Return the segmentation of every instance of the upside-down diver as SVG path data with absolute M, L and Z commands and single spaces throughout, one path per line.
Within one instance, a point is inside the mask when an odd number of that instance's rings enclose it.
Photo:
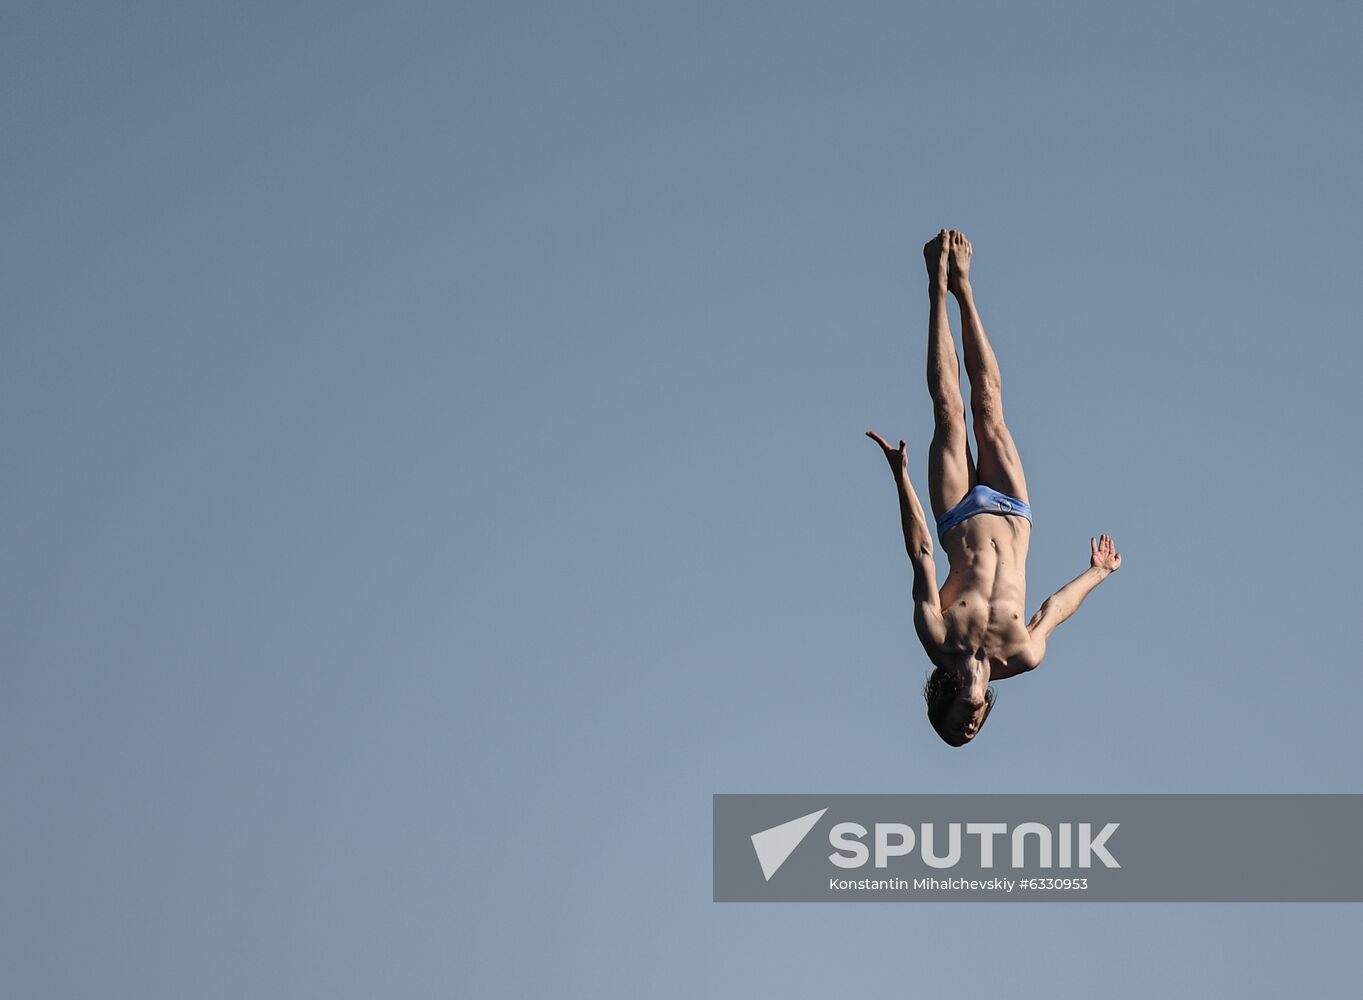
M 930 309 L 927 378 L 934 409 L 934 433 L 928 455 L 928 488 L 937 534 L 951 566 L 946 580 L 938 589 L 931 531 L 910 479 L 905 441 L 894 447 L 874 431 L 866 432 L 885 453 L 897 485 L 904 539 L 913 570 L 914 624 L 933 668 L 923 691 L 931 724 L 944 742 L 959 747 L 975 738 L 991 712 L 996 697 L 991 683 L 1035 669 L 1043 660 L 1051 631 L 1073 614 L 1088 594 L 1122 564 L 1110 535 L 1090 540 L 1090 567 L 1042 603 L 1035 615 L 1024 625 L 1025 567 L 1032 527 L 1032 514 L 1021 459 L 1004 419 L 1000 370 L 976 307 L 970 280 L 971 244 L 960 231 L 943 230 L 924 247 L 929 281 Z M 965 363 L 970 384 L 977 462 L 972 456 L 967 433 L 958 360 L 948 318 L 948 292 L 956 298 L 960 312 Z

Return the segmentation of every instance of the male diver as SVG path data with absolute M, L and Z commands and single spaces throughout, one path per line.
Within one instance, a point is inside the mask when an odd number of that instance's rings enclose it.
M 977 310 L 970 280 L 971 244 L 959 230 L 943 230 L 925 245 L 930 303 L 927 379 L 934 409 L 934 434 L 928 454 L 928 490 L 938 536 L 951 566 L 946 580 L 938 589 L 931 532 L 909 477 L 905 441 L 894 447 L 873 430 L 867 432 L 885 454 L 897 483 L 904 540 L 913 569 L 914 624 L 933 669 L 923 690 L 932 727 L 947 744 L 959 747 L 975 738 L 991 711 L 996 697 L 990 682 L 1035 669 L 1045 656 L 1047 639 L 1055 628 L 1072 615 L 1087 595 L 1121 565 L 1121 557 L 1108 534 L 1090 542 L 1090 567 L 1046 600 L 1024 625 L 1025 568 L 1033 520 L 1021 460 L 1004 418 L 999 368 Z M 958 360 L 948 318 L 947 292 L 956 298 L 960 313 L 978 462 L 972 458 L 966 427 Z

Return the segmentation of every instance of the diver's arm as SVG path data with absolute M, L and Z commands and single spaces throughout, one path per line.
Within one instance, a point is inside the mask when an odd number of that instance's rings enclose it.
M 1047 639 L 1057 626 L 1072 616 L 1089 593 L 1121 566 L 1121 558 L 1110 536 L 1104 534 L 1097 540 L 1091 539 L 1091 566 L 1046 600 L 1028 624 L 1030 641 L 1019 659 L 1018 667 L 1022 670 L 1034 669 L 1044 657 Z
M 913 571 L 914 624 L 920 640 L 930 655 L 940 649 L 946 638 L 946 629 L 941 610 L 937 584 L 932 538 L 923 509 L 910 480 L 907 469 L 907 454 L 905 442 L 901 440 L 896 450 L 875 432 L 868 431 L 866 435 L 880 445 L 889 463 L 897 485 L 903 537 Z

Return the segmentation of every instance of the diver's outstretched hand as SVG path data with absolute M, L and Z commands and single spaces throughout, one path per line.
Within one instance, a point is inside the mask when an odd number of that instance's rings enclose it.
M 1121 555 L 1116 549 L 1115 544 L 1110 536 L 1103 533 L 1097 540 L 1091 538 L 1091 566 L 1110 573 L 1120 568 L 1122 559 Z
M 894 475 L 907 477 L 908 468 L 906 443 L 901 438 L 897 449 L 893 447 L 882 437 L 877 432 L 867 430 L 866 435 L 881 447 Z

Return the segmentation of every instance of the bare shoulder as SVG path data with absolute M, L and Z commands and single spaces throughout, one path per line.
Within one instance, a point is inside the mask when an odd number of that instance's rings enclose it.
M 992 670 L 992 676 L 997 679 L 1004 679 L 1036 669 L 1044 658 L 1046 649 L 1045 637 L 1028 633 L 1026 640 L 1022 643 L 1006 658 L 1001 669 Z

